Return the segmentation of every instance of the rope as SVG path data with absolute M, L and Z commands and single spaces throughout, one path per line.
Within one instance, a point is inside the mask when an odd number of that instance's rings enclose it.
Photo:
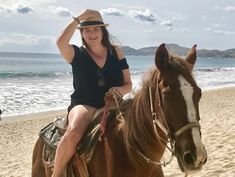
M 125 119 L 123 117 L 123 113 L 121 111 L 118 99 L 120 99 L 123 103 L 125 101 L 122 96 L 121 93 L 118 92 L 118 90 L 115 90 L 111 92 L 113 95 L 113 97 L 115 101 L 115 103 L 117 107 L 118 113 L 119 111 L 118 115 L 121 119 Z
M 173 152 L 170 158 L 167 162 L 160 162 L 154 161 L 149 158 L 148 158 L 140 152 L 138 150 L 137 152 L 142 158 L 146 160 L 147 163 L 150 163 L 158 167 L 160 166 L 164 166 L 165 167 L 169 164 L 170 164 L 173 159 L 174 155 Z
M 105 133 L 106 125 L 109 113 L 109 108 L 110 104 L 109 99 L 111 98 L 108 98 L 105 102 L 105 106 L 103 108 L 103 114 L 100 124 L 100 129 L 101 133 L 100 134 L 99 141 L 102 141 L 102 138 Z M 109 91 L 107 95 L 110 96 L 109 94 L 112 94 L 112 98 L 114 99 L 118 112 L 118 117 L 122 118 L 120 119 L 124 119 L 123 116 L 123 115 L 120 108 L 119 101 L 119 100 L 124 101 L 121 94 L 117 89 L 112 89 L 114 90 Z M 114 100 L 111 100 L 111 104 L 112 102 Z

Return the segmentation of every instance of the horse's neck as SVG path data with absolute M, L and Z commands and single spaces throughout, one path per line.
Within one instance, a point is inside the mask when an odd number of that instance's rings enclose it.
M 132 101 L 132 104 L 130 104 L 128 110 L 127 108 L 127 113 L 125 119 L 125 129 L 126 139 L 127 143 L 128 141 L 130 142 L 134 140 L 138 145 L 141 149 L 142 144 L 144 146 L 150 144 L 149 142 L 153 141 L 154 133 L 152 124 L 151 119 L 151 113 L 149 105 L 149 101 L 148 96 L 147 89 L 143 90 L 141 90 L 134 98 Z

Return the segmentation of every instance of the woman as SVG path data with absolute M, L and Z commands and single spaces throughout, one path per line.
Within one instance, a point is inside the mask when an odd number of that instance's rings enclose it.
M 113 46 L 109 40 L 109 35 L 106 27 L 109 24 L 104 24 L 99 11 L 87 9 L 75 18 L 73 20 L 65 29 L 59 37 L 57 41 L 57 45 L 62 55 L 68 63 L 72 64 L 74 93 L 71 96 L 71 103 L 68 109 L 68 127 L 57 148 L 55 160 L 55 164 L 52 177 L 58 177 L 69 161 L 75 152 L 76 147 L 90 122 L 93 115 L 96 110 L 104 106 L 104 99 L 105 93 L 111 90 L 119 93 L 123 95 L 131 91 L 132 87 L 129 68 L 123 53 L 120 48 Z M 80 30 L 83 44 L 80 48 L 74 45 L 70 45 L 69 42 L 78 26 Z

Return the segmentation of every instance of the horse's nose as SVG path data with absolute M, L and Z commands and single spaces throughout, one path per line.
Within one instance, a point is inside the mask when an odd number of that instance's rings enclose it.
M 190 151 L 186 152 L 185 152 L 183 156 L 183 158 L 184 162 L 188 165 L 193 165 L 200 166 L 206 163 L 207 161 L 207 156 L 205 156 L 207 155 L 198 157 L 195 155 L 197 154 Z
M 188 165 L 193 165 L 195 163 L 196 157 L 195 159 L 195 154 L 194 154 L 189 151 L 184 153 L 183 158 L 184 162 Z
M 205 159 L 201 161 L 201 164 L 205 164 L 207 161 L 207 156 Z

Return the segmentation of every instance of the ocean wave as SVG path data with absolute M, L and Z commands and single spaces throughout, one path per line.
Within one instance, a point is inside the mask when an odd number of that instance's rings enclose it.
M 132 76 L 141 75 L 145 73 L 145 71 L 139 71 L 141 70 L 137 71 L 132 71 L 131 69 L 131 74 Z
M 221 67 L 219 68 L 198 68 L 195 70 L 202 72 L 216 72 L 225 71 L 226 72 L 235 71 L 235 67 Z
M 69 76 L 73 74 L 70 72 L 26 72 L 22 73 L 10 72 L 3 72 L 5 73 L 0 73 L 0 78 L 27 78 L 40 77 L 44 78 L 57 77 Z

